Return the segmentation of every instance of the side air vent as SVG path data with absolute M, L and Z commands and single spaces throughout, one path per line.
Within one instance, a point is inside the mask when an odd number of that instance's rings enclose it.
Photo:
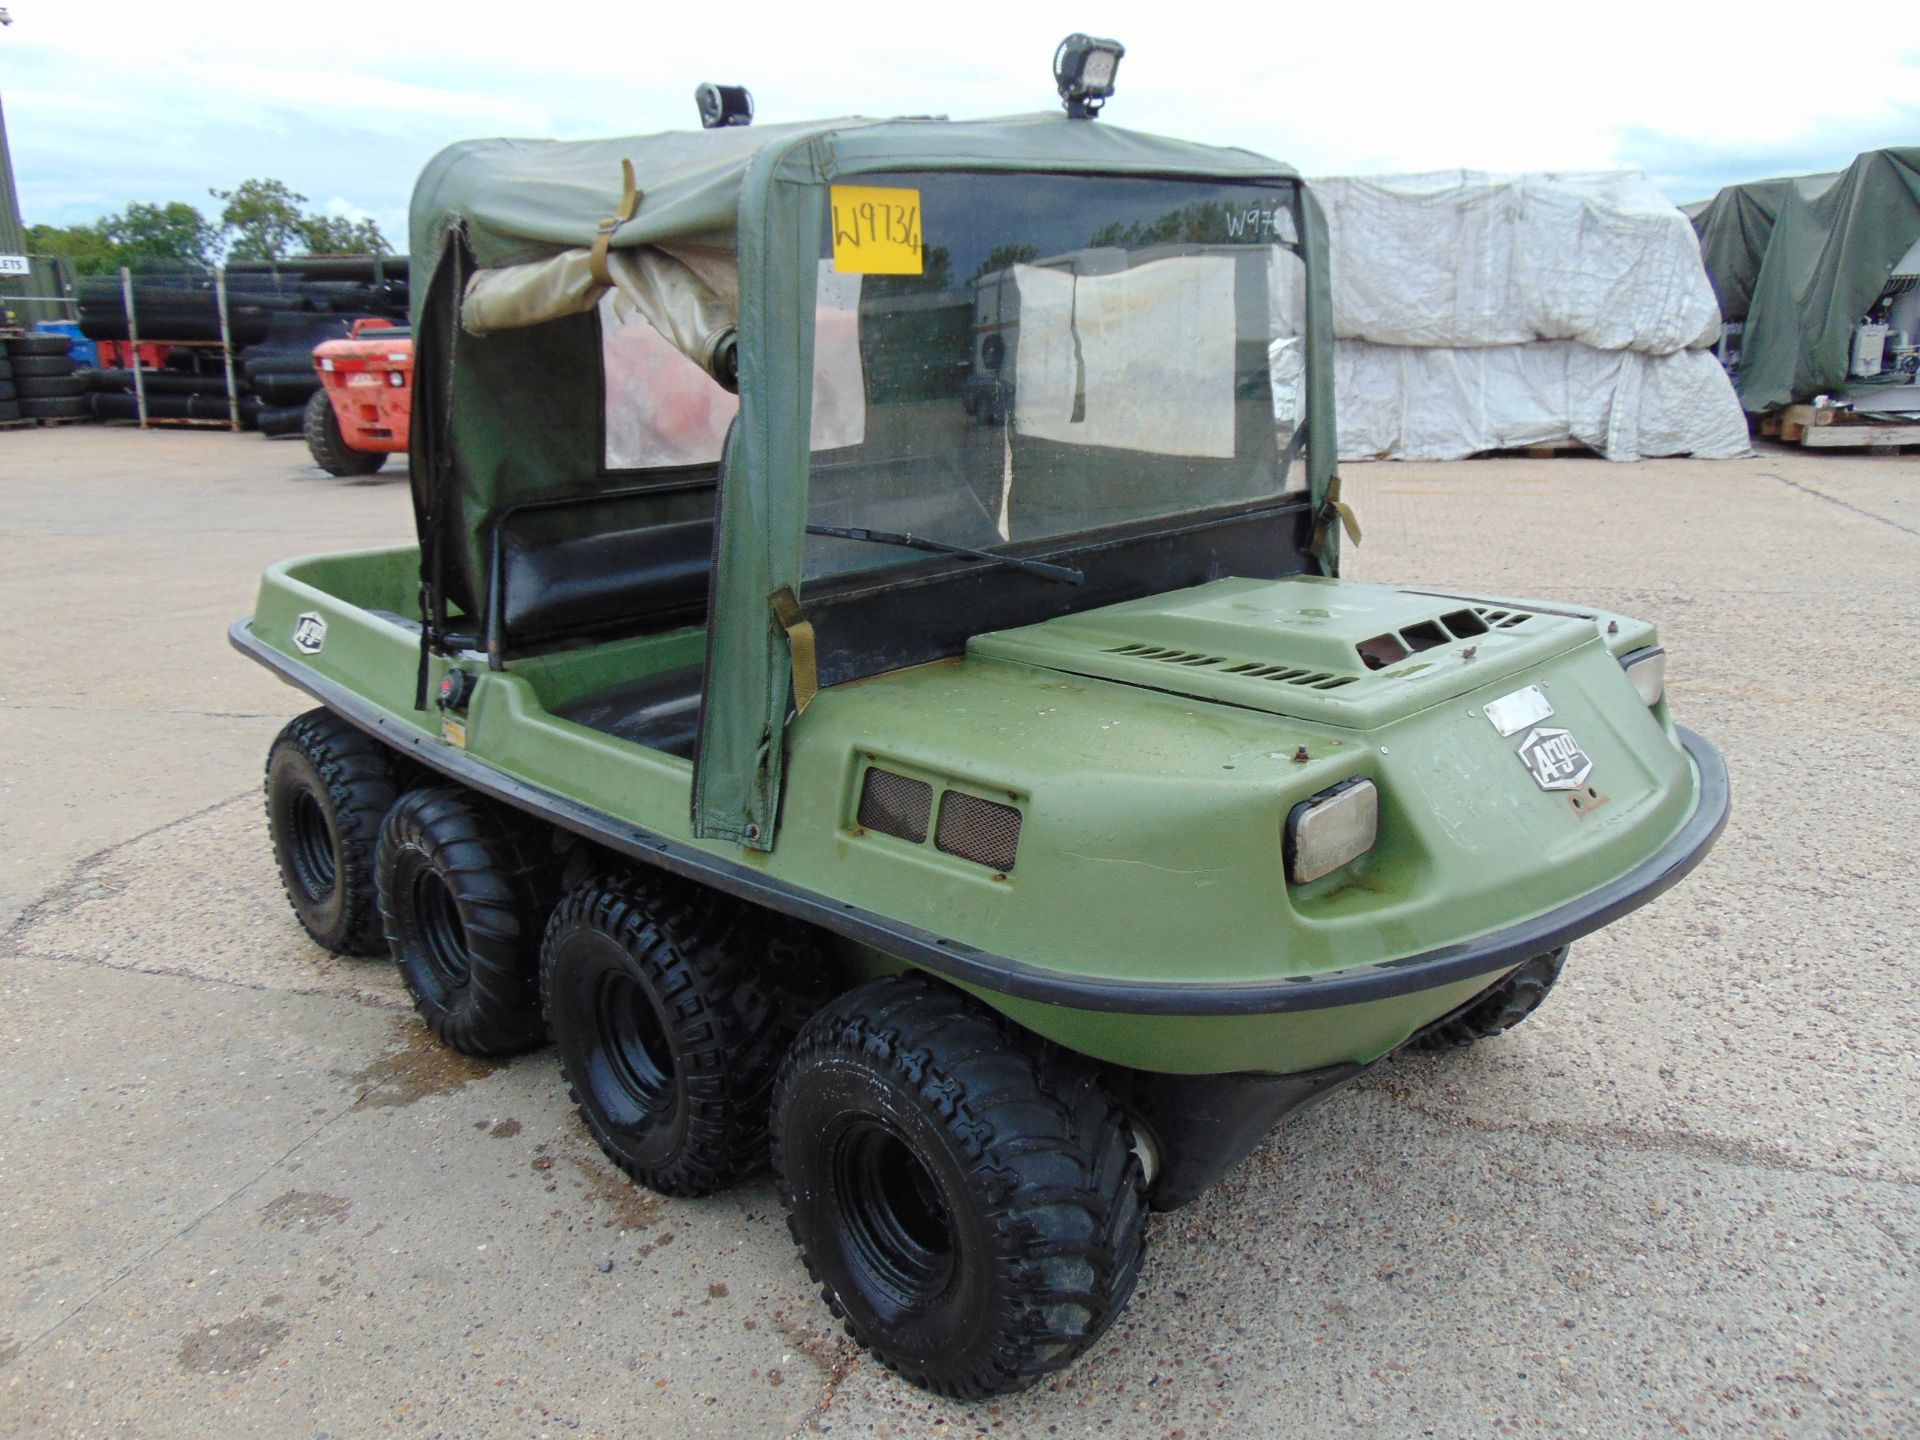
M 1213 656 L 1163 647 L 1158 647 L 1135 643 L 1117 647 L 1109 647 L 1106 653 L 1126 656 L 1130 658 L 1147 659 L 1199 668 L 1210 667 L 1224 663 L 1223 657 Z
M 932 787 L 925 782 L 873 766 L 866 771 L 857 815 L 858 823 L 866 829 L 916 843 L 923 843 L 927 836 L 933 796 Z M 942 827 L 944 833 L 945 821 L 943 812 Z
M 1117 647 L 1108 647 L 1105 653 L 1180 665 L 1195 669 L 1221 667 L 1217 673 L 1243 678 L 1266 680 L 1329 690 L 1351 683 L 1355 677 L 1280 665 L 1243 662 L 1230 664 L 1222 657 L 1140 644 L 1130 644 Z
M 1527 612 L 1485 607 L 1474 607 L 1474 611 L 1489 629 L 1512 629 L 1524 624 L 1530 617 Z
M 954 790 L 947 790 L 943 796 L 935 840 L 938 850 L 975 862 L 999 873 L 1011 872 L 1014 867 L 1022 820 L 1019 809 Z

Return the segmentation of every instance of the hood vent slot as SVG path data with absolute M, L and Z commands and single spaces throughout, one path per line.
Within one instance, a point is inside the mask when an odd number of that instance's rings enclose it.
M 1357 677 L 1282 665 L 1253 662 L 1230 663 L 1223 657 L 1135 643 L 1106 649 L 1105 653 L 1136 659 L 1153 660 L 1194 669 L 1218 668 L 1218 674 L 1331 690 L 1351 683 Z
M 1368 670 L 1380 670 L 1421 651 L 1441 646 L 1454 639 L 1466 639 L 1496 630 L 1512 630 L 1530 619 L 1528 612 L 1481 606 L 1476 606 L 1447 613 L 1436 620 L 1421 621 L 1395 632 L 1387 632 L 1360 642 L 1354 647 Z

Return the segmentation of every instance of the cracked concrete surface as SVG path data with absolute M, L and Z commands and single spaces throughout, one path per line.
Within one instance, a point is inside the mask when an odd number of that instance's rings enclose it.
M 1353 574 L 1605 604 L 1661 623 L 1676 714 L 1723 745 L 1735 781 L 1736 815 L 1713 859 L 1676 892 L 1581 945 L 1549 1004 L 1519 1031 L 1459 1056 L 1405 1058 L 1289 1126 L 1192 1208 L 1155 1220 L 1138 1297 L 1091 1356 L 1026 1395 L 978 1406 L 930 1400 L 855 1352 L 811 1293 L 764 1178 L 703 1203 L 645 1195 L 604 1164 L 570 1113 L 549 1053 L 482 1065 L 438 1049 L 414 1021 L 389 966 L 319 953 L 286 913 L 259 822 L 258 771 L 270 735 L 305 703 L 225 647 L 264 563 L 295 553 L 393 541 L 410 525 L 403 483 L 328 480 L 294 446 L 219 435 L 73 429 L 0 435 L 7 505 L 0 522 L 0 1076 L 0 1435 L 872 1435 L 1367 1436 L 1533 1434 L 1901 1437 L 1920 1431 L 1920 1044 L 1920 894 L 1910 842 L 1920 735 L 1920 461 L 1769 450 L 1745 463 L 1611 466 L 1584 459 L 1352 467 L 1347 484 L 1367 531 Z

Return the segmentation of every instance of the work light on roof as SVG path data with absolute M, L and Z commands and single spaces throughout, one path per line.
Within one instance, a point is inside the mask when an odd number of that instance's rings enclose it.
M 1069 115 L 1075 118 L 1093 118 L 1113 92 L 1118 64 L 1126 51 L 1118 41 L 1074 33 L 1061 42 L 1054 57 L 1054 78 Z
M 750 125 L 754 111 L 751 94 L 746 87 L 723 85 L 707 82 L 696 87 L 695 99 L 703 129 L 710 129 Z

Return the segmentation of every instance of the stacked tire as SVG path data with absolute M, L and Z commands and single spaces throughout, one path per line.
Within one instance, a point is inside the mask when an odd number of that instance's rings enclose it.
M 86 385 L 85 377 L 75 373 L 70 336 L 51 334 L 17 336 L 5 341 L 5 358 L 0 363 L 0 422 L 24 419 L 59 420 L 80 418 L 87 413 L 84 396 Z

